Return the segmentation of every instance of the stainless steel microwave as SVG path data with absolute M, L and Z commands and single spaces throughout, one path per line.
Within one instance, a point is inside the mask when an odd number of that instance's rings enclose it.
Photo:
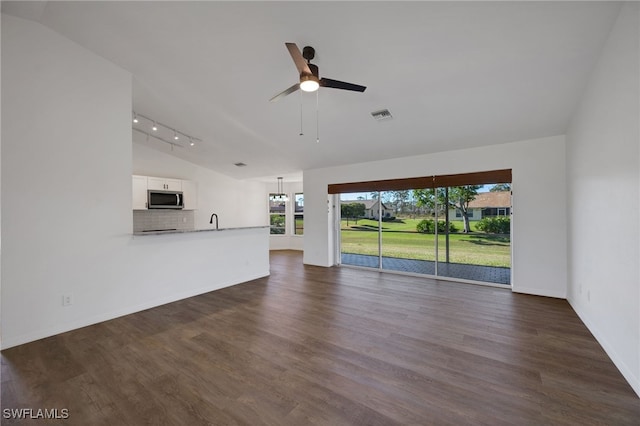
M 148 190 L 148 209 L 183 209 L 184 207 L 183 193 L 179 191 Z

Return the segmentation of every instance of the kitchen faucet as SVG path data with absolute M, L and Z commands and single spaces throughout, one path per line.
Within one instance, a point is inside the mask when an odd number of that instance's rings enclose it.
M 215 219 L 216 231 L 218 228 L 218 215 L 215 213 L 214 212 L 211 216 L 210 220 L 210 224 L 213 224 L 213 219 L 215 215 Z

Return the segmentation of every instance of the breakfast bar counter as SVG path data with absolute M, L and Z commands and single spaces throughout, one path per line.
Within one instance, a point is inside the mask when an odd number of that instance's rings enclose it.
M 136 311 L 242 283 L 269 275 L 269 226 L 256 226 L 216 229 L 214 227 L 204 229 L 139 232 L 130 234 L 126 250 L 122 250 L 122 256 L 127 259 L 127 275 L 135 278 L 136 285 L 129 292 L 140 292 L 145 295 L 143 303 L 138 303 L 132 311 Z
M 239 227 L 221 228 L 217 229 L 212 227 L 213 228 L 191 229 L 162 229 L 154 230 L 138 231 L 133 233 L 133 236 L 163 235 L 170 234 L 185 234 L 189 233 L 210 232 L 233 231 L 239 230 L 262 229 L 268 229 L 270 226 L 251 226 L 247 227 Z

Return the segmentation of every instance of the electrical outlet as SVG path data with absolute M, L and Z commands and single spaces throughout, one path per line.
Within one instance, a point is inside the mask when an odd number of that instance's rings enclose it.
M 73 304 L 73 298 L 72 294 L 64 294 L 62 300 L 62 305 L 65 306 L 69 306 Z

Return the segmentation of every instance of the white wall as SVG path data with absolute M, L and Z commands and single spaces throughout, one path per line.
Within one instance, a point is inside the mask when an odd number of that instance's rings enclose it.
M 294 250 L 303 251 L 304 235 L 294 235 L 294 199 L 295 193 L 303 193 L 303 186 L 302 182 L 289 182 L 283 181 L 283 191 L 288 195 L 289 200 L 286 204 L 287 213 L 286 220 L 286 234 L 282 235 L 270 235 L 270 250 Z M 268 212 L 268 197 L 270 193 L 278 193 L 278 187 L 277 180 L 266 185 L 266 191 L 264 197 L 264 209 Z
M 128 124 L 131 106 L 131 78 L 130 74 L 37 24 L 2 14 L 2 219 L 2 331 L 3 345 L 20 334 L 68 320 L 71 310 L 62 310 L 61 296 L 68 292 L 80 293 L 79 286 L 96 287 L 107 285 L 101 261 L 107 257 L 114 241 L 131 232 L 131 219 L 126 207 L 132 204 L 129 196 L 131 154 L 130 147 L 131 129 Z
M 217 214 L 220 228 L 248 226 L 265 226 L 269 225 L 264 196 L 266 184 L 260 182 L 250 181 L 242 181 L 234 179 L 138 143 L 133 143 L 133 174 L 164 177 L 170 177 L 196 181 L 198 189 L 198 208 L 195 212 L 195 225 L 196 229 L 210 228 L 216 226 L 209 224 L 212 212 Z M 134 131 L 134 141 L 141 135 Z
M 639 191 L 640 141 L 639 120 L 640 116 L 638 18 L 638 3 L 629 3 L 624 5 L 591 77 L 567 134 L 568 238 L 568 300 L 639 395 L 640 393 L 640 306 Z
M 195 233 L 187 235 L 132 237 L 131 176 L 132 172 L 131 75 L 67 39 L 36 23 L 2 14 L 2 131 L 1 180 L 2 214 L 1 304 L 2 349 L 16 345 L 268 274 L 268 229 Z M 73 295 L 72 306 L 61 306 L 64 293 Z
M 514 291 L 518 292 L 564 298 L 566 294 L 566 232 L 565 143 L 563 135 L 540 139 L 455 151 L 337 167 L 305 171 L 304 175 L 306 219 L 304 249 L 304 263 L 313 265 L 328 266 L 335 264 L 333 244 L 335 206 L 327 204 L 327 184 L 337 183 L 461 173 L 512 168 L 513 188 L 512 284 Z

